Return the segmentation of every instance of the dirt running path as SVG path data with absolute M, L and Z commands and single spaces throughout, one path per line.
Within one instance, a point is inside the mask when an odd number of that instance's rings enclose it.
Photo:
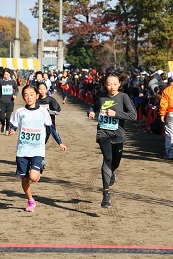
M 68 149 L 67 153 L 62 152 L 51 136 L 46 147 L 46 158 L 47 166 L 39 183 L 32 184 L 33 195 L 37 202 L 35 213 L 26 213 L 24 209 L 26 205 L 26 200 L 21 187 L 20 181 L 14 175 L 16 167 L 15 162 L 17 134 L 11 138 L 0 134 L 0 237 L 0 244 L 24 243 L 33 244 L 82 244 L 105 245 L 171 246 L 173 238 L 173 184 L 172 161 L 161 160 L 161 155 L 163 151 L 163 140 L 161 136 L 148 134 L 141 128 L 136 127 L 134 123 L 126 123 L 126 128 L 128 140 L 125 145 L 122 162 L 117 173 L 117 182 L 111 189 L 111 195 L 112 205 L 110 209 L 100 209 L 100 203 L 102 198 L 100 169 L 102 161 L 102 156 L 95 141 L 96 127 L 96 121 L 91 121 L 86 117 L 87 105 L 73 97 L 69 97 L 67 104 L 63 105 L 61 95 L 57 94 L 53 95 L 60 103 L 62 110 L 56 121 L 58 131 Z M 75 258 L 124 258 L 164 258 L 160 255 L 124 254 L 47 254 L 34 254 L 34 258 L 64 258 L 68 259 Z M 30 258 L 31 254 L 19 254 L 1 253 L 0 258 Z M 24 104 L 20 93 L 15 104 L 15 109 Z

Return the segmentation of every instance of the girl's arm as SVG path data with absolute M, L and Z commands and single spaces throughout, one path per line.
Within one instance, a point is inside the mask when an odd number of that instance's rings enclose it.
M 96 111 L 98 111 L 100 106 L 100 102 L 99 97 L 96 102 L 90 107 L 87 113 L 87 115 L 90 119 L 94 119 Z
M 67 148 L 66 147 L 62 142 L 62 141 L 58 133 L 53 125 L 49 126 L 46 126 L 46 136 L 47 134 L 46 139 L 47 141 L 47 137 L 51 134 L 56 142 L 59 144 L 60 148 L 64 151 L 66 151 Z
M 54 115 L 58 115 L 61 110 L 61 108 L 58 102 L 52 97 L 51 100 L 51 104 L 49 108 L 50 108 L 49 111 L 50 114 Z
M 16 128 L 13 124 L 10 124 L 9 135 L 9 136 L 14 135 L 16 130 L 17 130 L 17 126 Z
M 127 94 L 124 94 L 123 96 L 123 100 L 124 108 L 126 109 L 120 110 L 116 110 L 116 112 L 115 116 L 118 118 L 125 120 L 136 120 L 137 118 L 137 112 L 134 104 L 130 98 Z

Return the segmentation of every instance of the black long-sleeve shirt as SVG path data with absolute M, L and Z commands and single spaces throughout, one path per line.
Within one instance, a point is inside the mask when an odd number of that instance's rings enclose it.
M 10 103 L 14 101 L 13 95 L 16 96 L 18 95 L 18 87 L 15 81 L 16 80 L 10 79 L 11 80 L 6 80 L 2 79 L 1 81 L 0 79 L 0 101 L 4 102 L 5 103 Z
M 97 100 L 92 106 L 89 111 L 99 112 L 96 141 L 99 142 L 100 137 L 101 138 L 109 138 L 111 143 L 121 143 L 125 142 L 126 138 L 125 134 L 124 125 L 125 120 L 130 120 L 132 121 L 137 119 L 137 112 L 135 107 L 132 101 L 127 94 L 119 92 L 116 96 L 112 97 L 109 97 L 107 93 L 105 94 L 100 95 Z M 108 108 L 109 109 L 116 111 L 116 116 L 112 117 L 107 116 L 105 112 Z M 102 127 L 102 122 L 105 122 L 105 129 L 103 125 Z M 115 125 L 115 123 L 117 125 L 117 129 Z

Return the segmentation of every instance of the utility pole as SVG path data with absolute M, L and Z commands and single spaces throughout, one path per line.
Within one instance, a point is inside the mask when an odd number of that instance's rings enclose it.
M 14 40 L 14 48 L 13 57 L 16 58 L 20 58 L 20 45 L 19 30 L 19 0 L 16 0 L 16 32 Z
M 59 32 L 58 47 L 58 69 L 59 71 L 63 71 L 63 63 L 64 59 L 63 54 L 63 41 L 62 36 L 63 20 L 63 10 L 62 12 L 63 7 L 62 0 L 59 0 Z
M 39 70 L 43 71 L 41 70 L 43 69 L 42 66 L 43 53 L 42 34 L 42 30 L 43 20 L 42 16 L 43 10 L 43 2 L 42 0 L 38 0 L 39 6 L 38 22 L 38 32 L 37 47 L 37 55 L 39 66 Z

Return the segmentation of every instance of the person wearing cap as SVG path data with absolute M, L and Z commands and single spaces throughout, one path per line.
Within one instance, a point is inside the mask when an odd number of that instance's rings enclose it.
M 168 87 L 167 87 L 163 90 L 161 99 L 160 104 L 159 114 L 161 117 L 161 121 L 165 123 L 165 153 L 164 158 L 171 159 L 173 159 L 173 78 L 172 81 L 169 85 Z
M 140 99 L 139 95 L 140 87 L 140 72 L 137 68 L 133 68 L 131 71 L 131 78 L 129 84 L 129 95 L 130 97 L 133 101 L 136 107 L 138 107 L 138 106 Z
M 148 73 L 150 77 L 150 80 L 148 86 L 153 92 L 154 94 L 154 89 L 157 85 L 158 87 L 162 85 L 162 81 L 161 77 L 154 66 L 150 66 L 148 70 Z

